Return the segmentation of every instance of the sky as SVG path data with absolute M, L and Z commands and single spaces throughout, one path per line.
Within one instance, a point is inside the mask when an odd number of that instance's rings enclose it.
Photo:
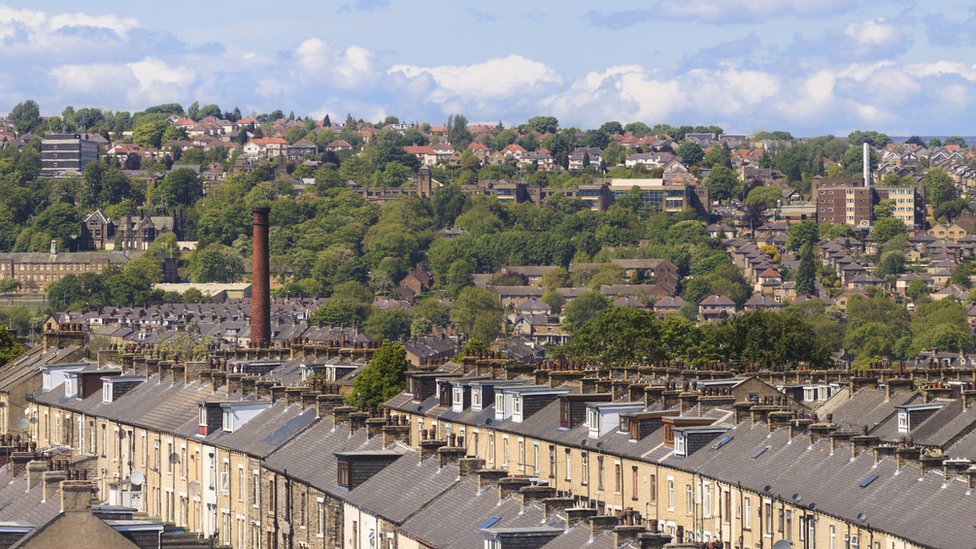
M 785 129 L 800 137 L 869 128 L 895 135 L 973 135 L 976 112 L 976 8 L 972 1 L 834 0 L 553 0 L 473 2 L 458 0 L 293 0 L 266 2 L 213 0 L 190 2 L 31 0 L 0 3 L 0 113 L 28 98 L 36 99 L 45 115 L 57 115 L 66 105 L 135 111 L 164 102 L 215 104 L 249 114 L 279 109 L 304 116 L 382 120 L 386 115 L 443 125 L 451 113 L 462 113 L 472 122 L 519 123 L 534 115 L 555 115 L 563 126 L 594 128 L 607 121 L 719 126 L 732 133 Z

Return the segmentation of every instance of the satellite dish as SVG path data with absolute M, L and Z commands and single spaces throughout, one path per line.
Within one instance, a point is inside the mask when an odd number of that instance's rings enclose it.
M 585 438 L 580 441 L 580 445 L 581 447 L 585 447 L 587 444 L 587 438 L 586 440 Z
M 137 470 L 133 470 L 130 475 L 130 480 L 131 484 L 137 486 L 141 486 L 145 481 L 145 475 L 141 471 Z
M 490 417 L 485 419 L 485 424 L 487 425 L 491 425 L 492 421 L 492 417 L 491 419 Z
M 16 421 L 16 425 L 18 429 L 25 430 L 30 424 L 30 420 L 26 417 L 21 417 Z
M 789 549 L 792 547 L 792 543 L 786 540 L 779 540 L 773 544 L 773 549 Z
M 792 500 L 794 503 L 798 503 L 800 502 L 802 498 L 800 494 L 798 493 L 794 493 L 792 496 Z
M 178 453 L 174 452 L 169 455 L 169 462 L 172 464 L 178 464 L 180 461 L 180 457 Z
M 604 442 L 600 441 L 596 443 L 596 447 L 599 449 L 602 449 L 603 445 L 603 443 Z
M 867 518 L 865 513 L 863 512 L 859 512 L 856 516 L 857 520 L 861 522 L 864 522 L 866 519 Z
M 120 430 L 119 433 L 119 438 L 120 440 L 124 440 L 126 438 L 127 434 L 128 433 L 124 430 Z
M 771 485 L 765 485 L 763 489 L 764 493 L 769 494 L 771 491 Z
M 817 507 L 815 503 L 811 502 L 807 507 L 809 511 L 815 511 Z
M 39 421 L 36 417 L 32 417 L 29 419 L 29 423 L 33 425 L 35 425 L 39 423 Z

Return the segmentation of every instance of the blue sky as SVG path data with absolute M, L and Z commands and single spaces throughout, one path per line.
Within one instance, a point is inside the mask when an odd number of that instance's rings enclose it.
M 719 125 L 732 132 L 785 128 L 801 136 L 872 128 L 898 135 L 973 134 L 976 107 L 976 6 L 967 1 L 793 0 L 609 0 L 602 2 L 560 0 L 469 2 L 454 0 L 291 0 L 283 2 L 138 2 L 109 0 L 80 4 L 75 0 L 37 0 L 0 3 L 0 113 L 27 98 L 36 98 L 45 114 L 58 114 L 65 105 L 135 110 L 166 101 L 212 103 L 250 113 L 280 109 L 302 115 L 356 116 L 375 121 L 390 113 L 408 121 L 445 122 L 450 113 L 463 113 L 472 121 L 517 123 L 537 114 L 557 115 L 563 125 L 594 127 L 607 120 Z

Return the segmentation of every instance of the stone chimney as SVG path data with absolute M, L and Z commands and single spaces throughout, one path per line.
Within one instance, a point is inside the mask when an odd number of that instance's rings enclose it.
M 547 486 L 531 485 L 522 487 L 517 492 L 521 499 L 521 509 L 523 512 L 536 501 L 541 501 L 553 497 L 556 492 L 554 488 Z
M 839 431 L 835 431 L 829 434 L 830 442 L 830 452 L 831 456 L 838 448 L 844 442 L 850 441 L 853 434 Z
M 638 538 L 640 545 L 639 544 L 640 549 L 660 549 L 671 543 L 672 539 L 672 535 L 661 533 L 646 532 L 639 535 Z
M 238 392 L 244 392 L 243 382 L 244 374 L 236 373 L 228 373 L 226 376 L 226 381 L 228 394 L 232 394 Z
M 531 479 L 524 477 L 516 477 L 506 476 L 506 477 L 498 479 L 499 497 L 499 501 L 504 500 L 521 489 L 521 488 L 529 486 L 531 483 Z
M 48 462 L 41 460 L 34 460 L 26 463 L 27 490 L 29 490 L 41 483 L 43 478 L 43 474 L 48 471 Z
M 919 451 L 917 448 L 909 447 L 900 447 L 895 449 L 896 469 L 900 469 L 905 465 L 912 461 L 919 459 Z
M 878 436 L 864 435 L 851 436 L 851 444 L 852 458 L 855 458 L 860 452 L 876 446 L 880 444 L 880 440 Z
M 390 422 L 382 428 L 382 443 L 384 447 L 391 445 L 398 441 L 410 444 L 410 433 L 411 435 L 409 420 L 406 416 L 399 416 L 395 415 L 390 417 Z
M 571 528 L 581 522 L 597 516 L 598 510 L 594 508 L 586 508 L 576 507 L 574 508 L 569 508 L 565 509 L 566 521 L 566 529 Z
M 383 417 L 373 417 L 366 419 L 365 424 L 367 438 L 371 439 L 382 433 L 383 426 L 386 426 L 387 418 Z
M 90 481 L 84 480 L 61 481 L 61 502 L 62 512 L 69 513 L 90 512 L 92 504 L 92 485 Z
M 61 487 L 61 482 L 65 480 L 65 475 L 64 471 L 47 471 L 42 474 L 43 492 L 42 501 L 49 501 Z M 90 489 L 89 491 L 89 498 L 90 496 Z
M 258 207 L 253 209 L 252 228 L 253 240 L 252 267 L 252 286 L 250 338 L 251 347 L 268 347 L 271 341 L 270 316 L 270 307 L 269 238 L 269 207 Z
M 478 479 L 478 486 L 479 490 L 492 485 L 497 485 L 500 480 L 507 477 L 507 471 L 490 469 L 481 469 L 477 471 Z
M 425 439 L 420 441 L 420 450 L 421 460 L 425 460 L 438 454 L 438 449 L 446 445 L 446 441 L 431 439 Z
M 595 537 L 602 532 L 610 530 L 617 526 L 619 523 L 618 517 L 611 515 L 597 515 L 589 517 L 589 524 L 591 532 L 591 537 Z
M 299 404 L 301 400 L 301 394 L 304 389 L 303 387 L 287 387 L 285 390 L 285 396 L 287 405 L 292 405 Z
M 549 497 L 541 500 L 544 507 L 544 513 L 546 517 L 550 517 L 557 513 L 565 511 L 575 505 L 575 499 L 571 497 Z
M 686 391 L 679 394 L 678 399 L 679 399 L 680 411 L 681 415 L 686 415 L 693 414 L 698 402 L 699 396 L 698 391 Z
M 315 397 L 315 399 L 317 410 L 317 417 L 321 419 L 330 415 L 337 406 L 341 406 L 344 400 L 342 396 L 338 394 L 323 394 Z
M 459 476 L 468 476 L 475 474 L 485 466 L 485 459 L 474 457 L 462 457 L 457 462 L 459 470 Z
M 350 435 L 360 429 L 364 428 L 369 415 L 367 412 L 359 411 L 354 411 L 348 415 Z

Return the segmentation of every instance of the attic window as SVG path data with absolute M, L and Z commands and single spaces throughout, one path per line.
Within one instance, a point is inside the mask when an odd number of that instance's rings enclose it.
M 675 453 L 676 455 L 685 456 L 686 454 L 686 439 L 684 433 L 676 433 L 674 440 Z
M 348 489 L 350 486 L 350 480 L 349 461 L 339 460 L 337 463 L 337 484 L 342 487 Z
M 752 459 L 757 459 L 765 453 L 770 449 L 770 446 L 764 446 L 758 450 L 752 455 Z
M 865 488 L 877 479 L 878 475 L 872 473 L 862 480 L 859 483 L 860 488 Z
M 717 442 L 711 447 L 716 450 L 721 448 L 728 443 L 734 438 L 732 435 L 725 435 Z
M 228 432 L 233 432 L 234 428 L 234 412 L 230 409 L 225 409 L 223 413 L 223 431 Z
M 501 517 L 497 516 L 493 516 L 488 519 L 477 527 L 479 530 L 489 528 L 491 527 L 499 521 Z

